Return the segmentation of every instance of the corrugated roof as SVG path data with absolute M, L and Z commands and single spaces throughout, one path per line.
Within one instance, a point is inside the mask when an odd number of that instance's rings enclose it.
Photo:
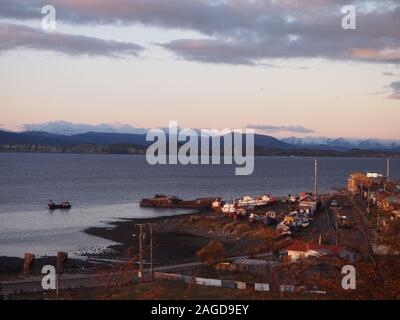
M 287 248 L 288 251 L 291 251 L 306 252 L 310 250 L 321 251 L 326 251 L 333 252 L 339 254 L 343 251 L 343 248 L 339 246 L 325 245 L 321 245 L 317 243 L 308 243 L 301 241 L 295 241 L 293 244 L 288 247 Z

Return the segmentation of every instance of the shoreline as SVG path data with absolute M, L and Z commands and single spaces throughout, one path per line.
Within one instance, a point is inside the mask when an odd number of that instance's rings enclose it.
M 258 152 L 256 151 L 254 155 L 255 158 L 326 158 L 359 159 L 379 159 L 390 158 L 396 160 L 400 159 L 400 153 L 396 151 L 394 152 L 357 149 L 347 151 L 325 150 L 301 149 L 288 150 L 280 149 L 266 149 Z M 26 149 L 20 151 L 15 149 L 5 150 L 0 147 L 0 154 L 47 154 L 64 155 L 68 154 L 75 155 L 103 155 L 133 156 L 144 157 L 147 155 L 143 152 L 136 153 L 122 152 L 90 152 L 68 151 L 62 151 L 24 150 Z
M 119 260 L 123 261 L 134 257 L 134 253 L 138 251 L 138 239 L 131 235 L 138 234 L 138 224 L 145 223 L 152 223 L 154 227 L 156 243 L 156 253 L 158 251 L 156 264 L 161 265 L 178 262 L 193 262 L 196 258 L 195 252 L 209 242 L 211 238 L 206 234 L 195 234 L 178 230 L 176 222 L 194 217 L 208 217 L 214 214 L 210 211 L 206 212 L 195 212 L 178 214 L 173 216 L 162 216 L 151 218 L 118 218 L 114 221 L 107 221 L 101 226 L 96 226 L 88 227 L 80 231 L 91 236 L 101 238 L 116 243 L 108 246 L 103 250 L 98 252 L 83 252 L 81 257 L 70 257 L 69 262 L 70 268 L 75 270 L 75 272 L 86 272 L 97 266 L 106 266 L 111 263 L 106 260 Z M 5 280 L 19 276 L 23 266 L 24 258 L 12 256 L 0 256 L 0 280 Z M 57 259 L 53 256 L 37 256 L 35 260 L 35 274 L 39 274 L 42 267 L 49 264 L 55 265 Z M 178 249 L 176 253 L 172 249 L 178 245 Z
M 196 229 L 189 226 L 192 221 L 213 221 L 216 223 L 222 222 L 225 224 L 230 221 L 225 217 L 221 216 L 217 216 L 211 211 L 205 212 L 194 212 L 190 214 L 185 214 L 173 216 L 141 219 L 123 219 L 109 223 L 106 227 L 92 227 L 85 229 L 84 233 L 119 243 L 109 247 L 114 253 L 103 253 L 88 256 L 103 259 L 131 259 L 138 256 L 139 248 L 138 238 L 139 230 L 138 225 L 144 223 L 152 223 L 154 235 L 154 251 L 155 265 L 158 266 L 198 261 L 195 253 L 212 240 L 216 239 L 220 241 L 226 249 L 227 254 L 232 255 L 240 254 L 251 243 L 257 244 L 260 241 L 243 240 L 239 242 L 234 238 L 227 236 L 219 236 L 212 232 Z
M 114 261 L 127 261 L 138 257 L 139 251 L 139 224 L 152 223 L 155 241 L 154 254 L 155 265 L 164 265 L 185 263 L 198 261 L 196 253 L 214 239 L 221 242 L 228 256 L 238 256 L 255 253 L 262 245 L 264 240 L 273 238 L 275 229 L 271 227 L 266 229 L 261 226 L 249 226 L 247 222 L 237 222 L 226 216 L 217 214 L 211 210 L 195 211 L 170 215 L 146 218 L 117 218 L 111 221 L 104 221 L 103 225 L 87 227 L 79 231 L 88 235 L 106 240 L 113 243 L 100 250 L 90 250 L 81 253 L 80 258 L 70 257 L 68 261 L 88 269 L 94 265 L 107 265 Z M 22 268 L 24 258 L 12 257 L 0 257 L 0 271 L 10 271 L 19 272 Z M 267 209 L 279 212 L 284 211 L 285 204 L 278 203 Z M 51 260 L 51 257 L 41 256 L 35 260 L 39 262 Z

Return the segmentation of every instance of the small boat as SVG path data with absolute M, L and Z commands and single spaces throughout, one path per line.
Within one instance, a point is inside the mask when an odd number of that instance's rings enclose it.
M 60 204 L 56 204 L 52 201 L 51 200 L 48 204 L 48 209 L 50 210 L 54 210 L 58 209 L 65 210 L 71 209 L 72 206 L 71 205 L 68 201 L 63 202 Z

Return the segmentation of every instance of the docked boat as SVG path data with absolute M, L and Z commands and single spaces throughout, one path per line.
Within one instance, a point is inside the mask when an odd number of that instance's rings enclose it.
M 256 199 L 253 198 L 249 196 L 244 196 L 244 197 L 238 200 L 238 206 L 241 207 L 245 207 L 256 206 Z
M 256 207 L 261 207 L 266 206 L 271 203 L 275 200 L 268 195 L 264 195 L 256 198 L 254 198 L 250 196 L 246 196 L 238 200 L 238 206 L 241 207 L 247 208 Z
M 205 209 L 212 208 L 214 203 L 220 199 L 216 197 L 214 198 L 200 198 L 193 200 L 184 200 L 179 198 L 175 196 L 170 197 L 170 196 L 156 194 L 153 198 L 142 199 L 139 203 L 140 207 L 163 208 L 171 208 L 194 209 Z
M 62 204 L 57 204 L 52 201 L 51 200 L 48 204 L 48 209 L 51 210 L 55 210 L 59 209 L 62 210 L 66 210 L 71 209 L 72 206 L 71 205 L 68 201 L 64 202 L 60 203 Z
M 271 204 L 272 204 L 276 202 L 276 199 L 273 197 L 269 195 L 265 195 L 261 196 L 258 200 L 257 198 L 258 204 L 259 205 L 265 206 Z

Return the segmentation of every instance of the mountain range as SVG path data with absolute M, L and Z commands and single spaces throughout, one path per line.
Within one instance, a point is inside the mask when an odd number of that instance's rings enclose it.
M 151 142 L 147 142 L 145 134 L 118 133 L 110 132 L 89 132 L 69 135 L 52 133 L 40 131 L 10 132 L 10 131 L 0 130 L 0 146 L 2 151 L 10 150 L 11 145 L 14 151 L 16 146 L 23 146 L 22 150 L 27 150 L 26 147 L 30 145 L 30 150 L 36 150 L 37 146 L 57 147 L 52 149 L 55 152 L 62 152 L 67 147 L 72 147 L 83 146 L 87 149 L 90 145 L 92 151 L 94 146 L 106 146 L 119 145 L 118 150 L 123 150 L 122 145 L 126 145 L 126 148 L 139 148 L 142 152 Z M 363 140 L 339 138 L 335 139 L 323 138 L 300 138 L 292 137 L 279 140 L 271 136 L 255 134 L 255 144 L 258 154 L 272 154 L 272 149 L 274 156 L 280 150 L 282 154 L 295 154 L 310 155 L 315 154 L 322 155 L 325 153 L 331 155 L 335 155 L 339 153 L 353 152 L 357 151 L 357 154 L 367 154 L 360 151 L 395 153 L 400 153 L 400 142 L 374 139 L 369 139 Z
M 354 149 L 368 150 L 391 151 L 400 151 L 400 140 L 369 139 L 365 139 L 345 138 L 342 137 L 338 138 L 316 137 L 307 137 L 303 138 L 293 137 L 289 137 L 287 138 L 281 139 L 281 141 L 298 147 L 304 148 L 325 149 L 335 150 L 342 151 Z
M 85 143 L 88 144 L 105 144 L 126 143 L 142 145 L 146 145 L 145 136 L 147 129 L 143 128 L 139 128 L 126 124 L 104 124 L 94 125 L 79 123 L 73 123 L 65 121 L 54 121 L 45 123 L 27 124 L 24 125 L 24 131 L 19 133 L 14 133 L 7 131 L 10 135 L 6 138 L 1 138 L 0 142 L 15 141 L 19 143 L 42 143 L 54 145 L 73 145 Z M 320 137 L 306 137 L 302 138 L 294 137 L 290 137 L 279 139 L 265 135 L 255 135 L 256 146 L 289 150 L 295 148 L 324 150 L 345 151 L 354 149 L 382 151 L 400 151 L 400 140 L 368 139 L 361 139 L 341 137 L 336 138 Z
M 52 134 L 52 133 L 36 131 L 28 131 L 20 133 L 0 130 L 0 145 L 11 144 L 31 145 L 35 144 L 55 146 L 64 146 L 88 144 L 108 145 L 113 144 L 128 144 L 146 146 L 153 142 L 146 142 L 146 134 L 111 133 L 97 132 L 92 132 L 70 135 Z M 263 147 L 283 149 L 290 149 L 295 147 L 273 137 L 261 135 L 255 135 L 255 144 L 258 146 Z

